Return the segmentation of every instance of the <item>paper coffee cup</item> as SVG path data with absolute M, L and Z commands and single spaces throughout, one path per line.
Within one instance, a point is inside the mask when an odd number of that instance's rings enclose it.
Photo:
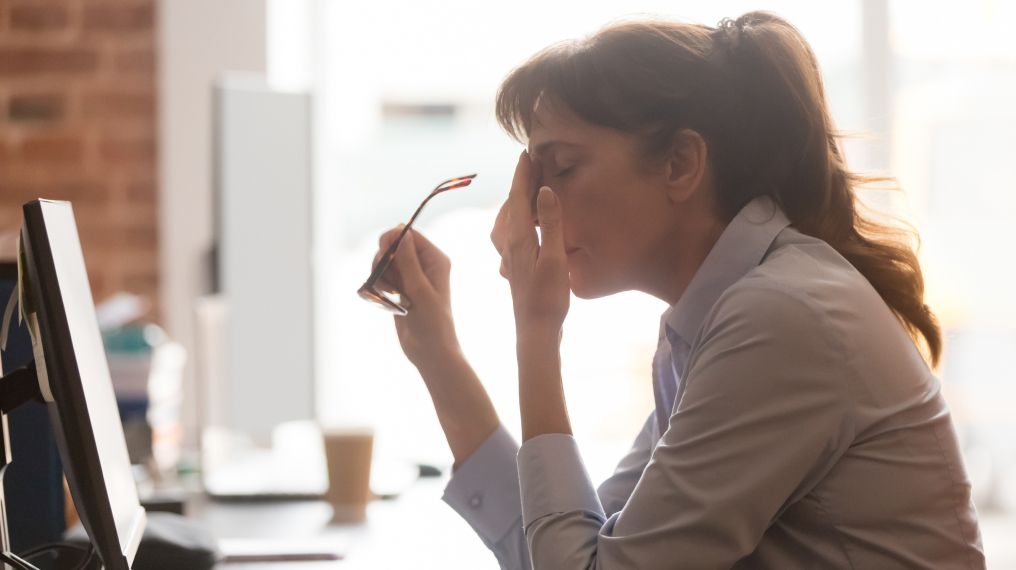
M 367 506 L 371 498 L 370 480 L 374 435 L 373 429 L 368 427 L 333 427 L 322 429 L 322 433 L 329 484 L 324 497 L 334 510 L 333 521 L 340 522 L 357 522 L 365 520 Z

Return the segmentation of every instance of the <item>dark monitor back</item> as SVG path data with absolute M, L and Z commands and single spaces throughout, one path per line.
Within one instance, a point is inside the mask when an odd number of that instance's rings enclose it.
M 39 200 L 25 204 L 22 237 L 24 248 L 23 286 L 27 285 L 23 298 L 43 397 L 48 403 L 60 453 L 75 504 L 84 526 L 103 561 L 105 570 L 130 570 L 145 527 L 145 513 L 139 502 L 87 276 L 82 252 L 70 202 Z
M 13 464 L 8 466 L 3 476 L 10 536 L 10 547 L 13 552 L 21 552 L 40 545 L 59 541 L 65 529 L 64 506 L 63 473 L 47 408 L 44 404 L 32 401 L 24 404 L 8 414 L 10 442 L 13 454 Z M 6 350 L 0 351 L 0 369 L 8 373 L 32 362 L 32 347 L 27 328 L 14 317 L 9 324 Z M 14 261 L 0 261 L 0 307 L 4 306 L 11 295 L 17 294 L 17 267 Z

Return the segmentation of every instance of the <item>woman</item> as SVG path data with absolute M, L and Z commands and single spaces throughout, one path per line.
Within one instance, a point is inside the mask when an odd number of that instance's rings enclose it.
M 505 433 L 481 384 L 460 352 L 450 311 L 447 258 L 421 235 L 412 232 L 398 253 L 388 286 L 412 300 L 412 311 L 395 322 L 402 346 L 428 387 L 457 464 L 444 499 L 470 523 L 505 568 L 599 569 L 726 568 L 984 568 L 984 561 L 974 507 L 950 417 L 927 361 L 934 365 L 941 353 L 941 332 L 923 297 L 922 271 L 910 246 L 858 213 L 854 187 L 865 180 L 847 170 L 828 111 L 816 59 L 798 30 L 773 14 L 754 12 L 713 27 L 658 21 L 627 22 L 609 26 L 588 39 L 554 46 L 536 55 L 506 78 L 497 96 L 500 123 L 527 146 L 491 236 L 511 287 L 516 321 L 523 441 L 521 448 Z M 643 291 L 667 302 L 653 374 L 656 408 L 611 477 L 596 489 L 588 479 L 572 435 L 562 390 L 559 346 L 570 291 L 584 299 L 630 290 Z M 394 238 L 394 230 L 382 236 L 381 251 Z

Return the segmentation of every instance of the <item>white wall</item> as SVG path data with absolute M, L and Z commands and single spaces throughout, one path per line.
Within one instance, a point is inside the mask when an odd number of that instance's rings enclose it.
M 159 179 L 161 304 L 165 325 L 170 336 L 184 345 L 190 357 L 184 379 L 185 403 L 183 420 L 189 446 L 197 446 L 198 418 L 193 355 L 194 351 L 193 300 L 208 289 L 207 255 L 213 238 L 212 161 L 212 136 L 213 82 L 218 75 L 227 70 L 266 72 L 266 0 L 166 0 L 158 3 L 159 47 Z

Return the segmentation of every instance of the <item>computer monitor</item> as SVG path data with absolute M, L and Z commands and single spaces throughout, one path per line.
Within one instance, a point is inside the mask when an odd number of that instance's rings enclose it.
M 92 297 L 71 204 L 60 201 L 37 200 L 24 205 L 22 288 L 23 304 L 32 338 L 39 386 L 50 413 L 62 461 L 77 511 L 105 570 L 130 570 L 146 525 L 146 514 L 139 501 Z

